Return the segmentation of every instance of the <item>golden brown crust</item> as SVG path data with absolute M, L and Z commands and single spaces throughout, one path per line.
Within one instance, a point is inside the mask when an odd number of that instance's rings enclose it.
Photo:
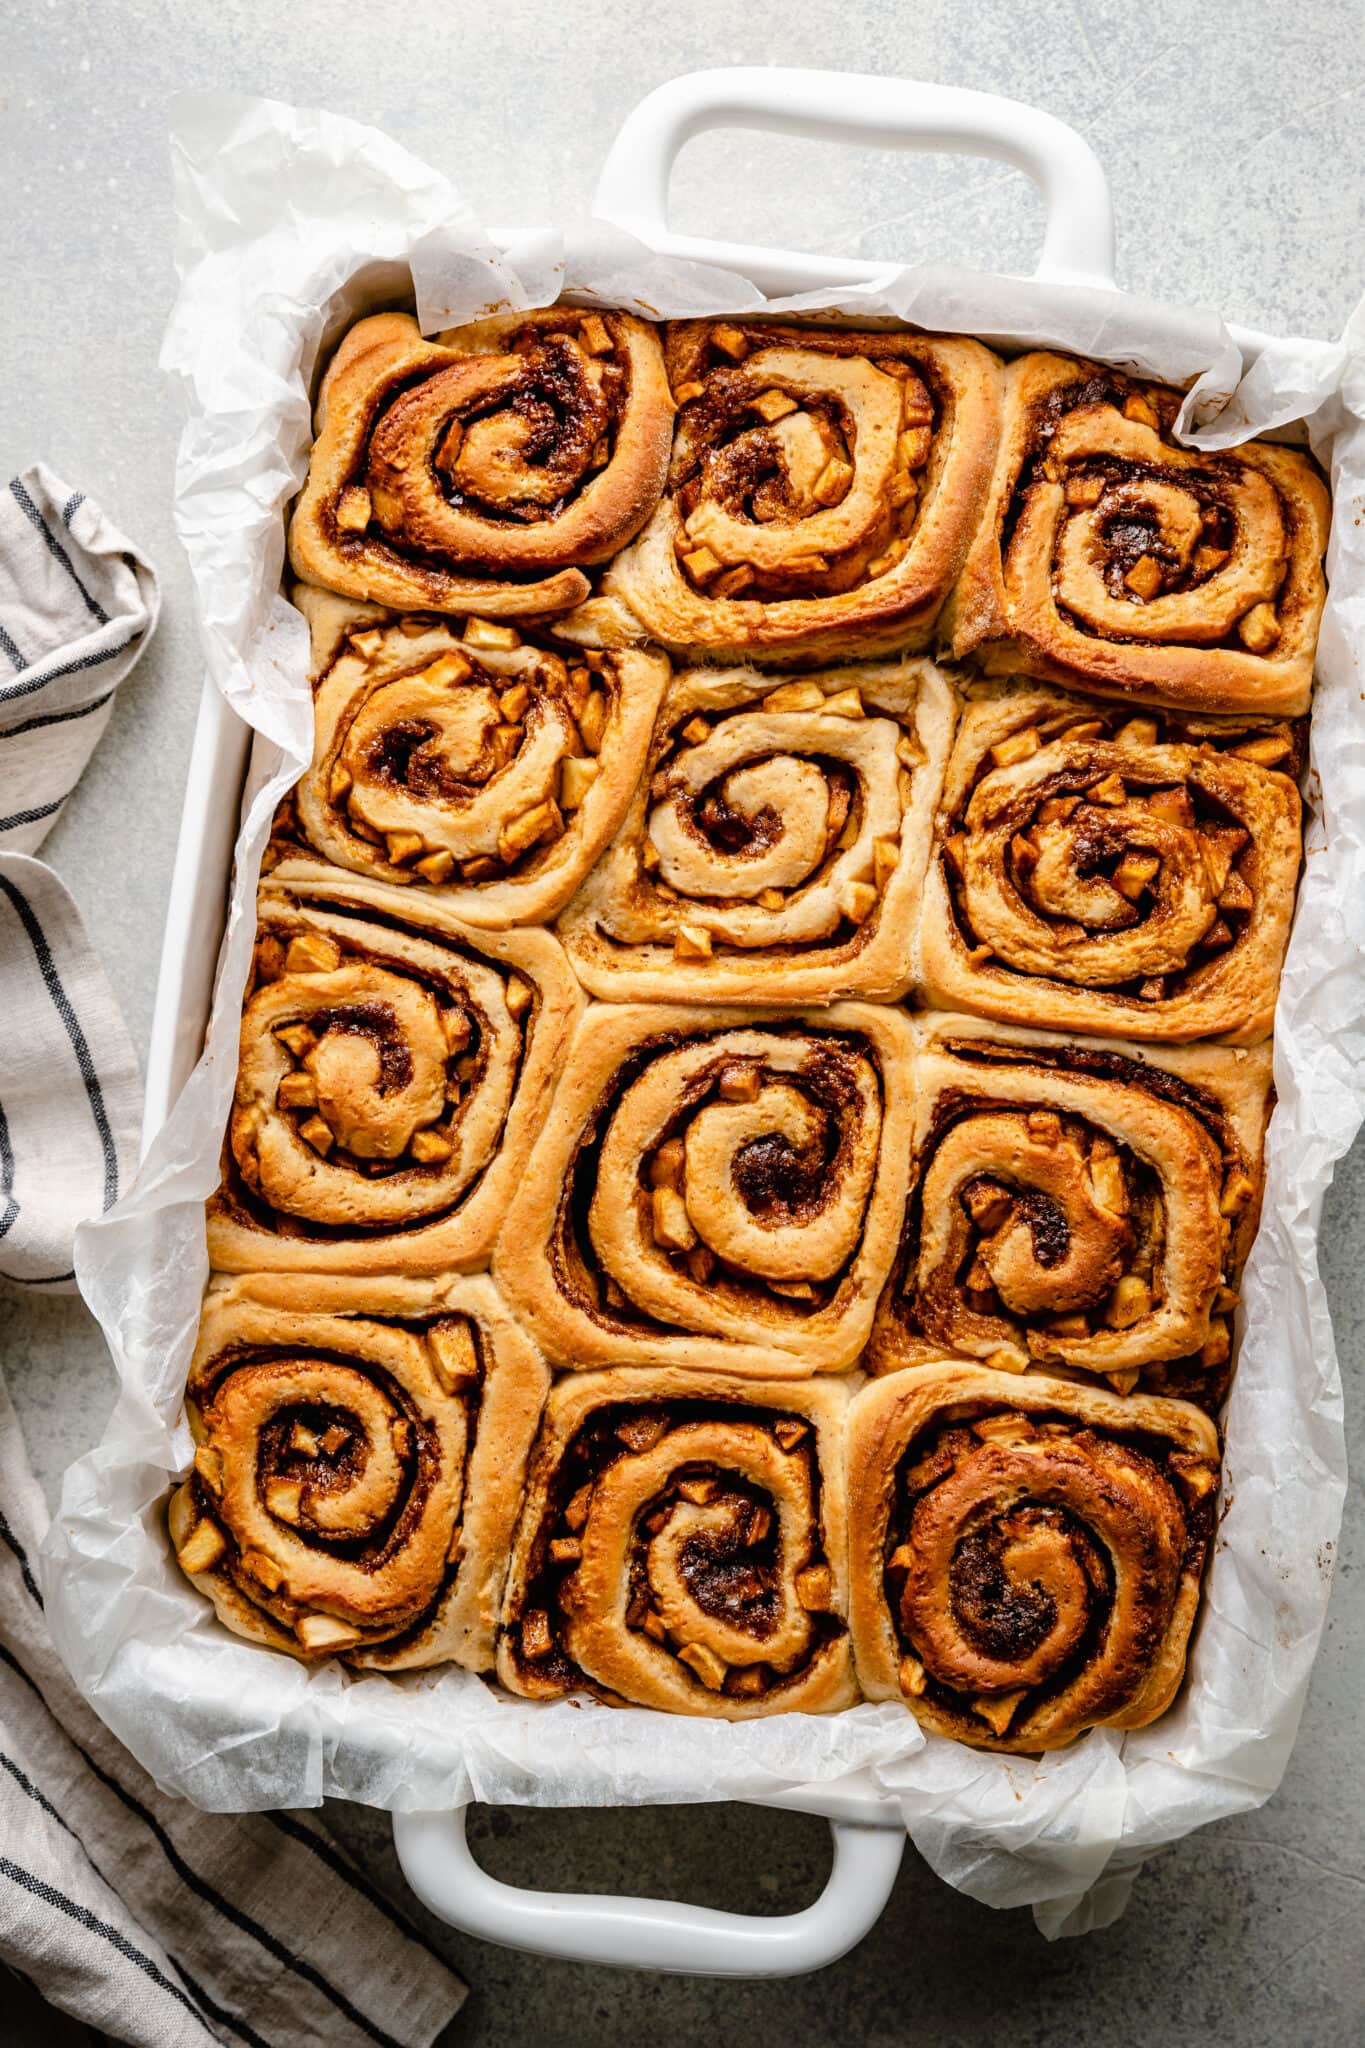
M 1303 734 L 1295 726 L 1208 719 L 1069 697 L 1055 691 L 998 684 L 974 688 L 955 741 L 924 890 L 920 932 L 920 977 L 931 1002 L 1013 1022 L 1178 1042 L 1207 1037 L 1252 1044 L 1270 1033 L 1302 848 L 1298 789 Z
M 492 617 L 542 615 L 566 609 L 588 594 L 582 568 L 614 553 L 645 521 L 657 501 L 666 470 L 672 410 L 658 337 L 648 325 L 628 314 L 559 307 L 500 316 L 425 341 L 410 314 L 388 312 L 358 322 L 341 342 L 323 380 L 309 474 L 291 523 L 290 554 L 297 575 L 334 590 L 401 610 L 419 608 Z
M 491 1669 L 498 1609 L 526 1463 L 549 1382 L 536 1348 L 514 1323 L 487 1275 L 423 1283 L 298 1275 L 215 1282 L 206 1298 L 186 1395 L 196 1447 L 194 1469 L 169 1502 L 170 1530 L 182 1568 L 233 1631 L 307 1661 L 335 1654 L 352 1664 L 398 1670 L 454 1661 L 474 1670 Z
M 602 592 L 637 618 L 648 636 L 694 656 L 770 660 L 837 658 L 924 648 L 966 551 L 989 478 L 999 429 L 999 363 L 981 344 L 966 340 L 741 321 L 692 321 L 668 328 L 667 369 L 680 410 L 667 488 L 644 534 L 608 569 Z M 585 608 L 591 633 L 597 600 Z
M 1329 501 L 1307 457 L 1263 442 L 1208 455 L 1174 442 L 1179 393 L 1058 354 L 1001 362 L 976 341 L 753 320 L 674 323 L 561 307 L 496 317 L 425 341 L 407 313 L 357 322 L 328 364 L 289 548 L 312 641 L 315 751 L 266 848 L 222 1185 L 207 1209 L 211 1279 L 186 1397 L 196 1462 L 167 1505 L 178 1562 L 232 1631 L 301 1659 L 396 1671 L 456 1661 L 533 1700 L 573 1695 L 727 1720 L 899 1699 L 931 1733 L 1028 1755 L 1160 1716 L 1179 1688 L 1211 1535 L 1238 1279 L 1257 1224 L 1271 1083 L 1270 1030 L 1301 852 L 1299 794 Z M 937 635 L 966 671 L 913 657 Z
M 850 1003 L 819 1012 L 708 1010 L 669 1005 L 589 1007 L 575 1038 L 549 1118 L 495 1248 L 493 1268 L 510 1300 L 554 1362 L 567 1367 L 653 1362 L 768 1376 L 846 1370 L 856 1362 L 895 1249 L 909 1159 L 911 1026 L 896 1010 Z
M 1257 440 L 1221 453 L 1183 449 L 1171 435 L 1182 394 L 1082 360 L 1043 352 L 1017 358 L 1004 373 L 1004 420 L 992 484 L 971 551 L 943 620 L 944 643 L 995 673 L 1016 671 L 1084 690 L 1206 712 L 1296 716 L 1307 709 L 1325 588 L 1322 566 L 1331 501 L 1312 461 L 1300 452 Z
M 498 1674 L 512 1691 L 542 1699 L 584 1689 L 610 1700 L 735 1721 L 783 1711 L 829 1712 L 856 1700 L 846 1625 L 843 1442 L 847 1384 L 749 1381 L 659 1367 L 589 1374 L 557 1384 L 550 1396 L 532 1463 L 506 1587 L 498 1652 Z
M 266 886 L 259 897 L 257 943 L 242 1021 L 238 1078 L 220 1189 L 208 1206 L 210 1264 L 221 1270 L 407 1274 L 468 1270 L 485 1262 L 507 1203 L 520 1178 L 582 1001 L 557 941 L 544 932 L 479 933 L 405 893 L 322 869 L 318 880 L 292 894 Z
M 926 1729 L 986 1749 L 1025 1754 L 1061 1748 L 1090 1726 L 1140 1728 L 1164 1713 L 1180 1684 L 1213 1527 L 1219 1452 L 1217 1432 L 1206 1416 L 1183 1402 L 1132 1396 L 942 1361 L 871 1383 L 854 1399 L 849 1422 L 850 1613 L 860 1684 L 870 1699 L 903 1699 Z
M 690 670 L 673 679 L 657 721 L 647 767 L 616 839 L 561 919 L 560 930 L 575 970 L 594 996 L 616 1000 L 826 1001 L 848 996 L 891 1001 L 907 992 L 921 878 L 955 710 L 951 685 L 929 662 L 909 660 L 825 669 L 790 683 L 750 668 Z
M 878 1310 L 867 1362 L 879 1373 L 953 1352 L 1021 1372 L 1031 1367 L 1065 1377 L 1107 1375 L 1116 1389 L 1179 1392 L 1216 1408 L 1231 1373 L 1231 1317 L 1238 1274 L 1256 1228 L 1271 1077 L 1270 1048 L 1144 1048 L 1125 1042 L 1076 1039 L 936 1014 L 918 1024 L 911 1182 L 900 1253 Z
M 394 616 L 306 585 L 292 593 L 312 630 L 315 740 L 312 765 L 280 808 L 265 865 L 287 886 L 316 879 L 330 863 L 433 899 L 465 923 L 496 930 L 550 919 L 564 906 L 620 823 L 643 768 L 654 717 L 670 673 L 665 656 L 638 650 L 575 659 L 527 642 L 513 626 L 472 621 L 464 634 L 443 619 Z

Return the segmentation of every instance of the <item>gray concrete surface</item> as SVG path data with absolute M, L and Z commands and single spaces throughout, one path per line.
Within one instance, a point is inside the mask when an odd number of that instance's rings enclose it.
M 173 95 L 213 87 L 321 104 L 379 125 L 451 173 L 486 219 L 537 222 L 586 200 L 605 144 L 630 104 L 657 81 L 709 63 L 795 63 L 928 78 L 1004 91 L 1046 106 L 1087 133 L 1114 181 L 1124 282 L 1270 327 L 1334 335 L 1365 284 L 1365 12 L 1326 0 L 1275 1 L 1099 0 L 926 0 L 914 8 L 862 0 L 698 0 L 669 9 L 598 0 L 338 7 L 333 0 L 192 5 L 183 0 L 13 0 L 0 19 L 0 274 L 6 279 L 0 369 L 0 474 L 41 458 L 102 501 L 154 556 L 165 578 L 166 620 L 48 850 L 82 903 L 138 1041 L 144 1045 L 199 672 L 188 582 L 169 515 L 178 404 L 155 365 L 172 286 L 165 130 Z M 1329 2048 L 1365 2040 L 1365 1843 L 1360 1768 L 1365 1533 L 1359 1495 L 1350 1504 L 1328 1632 L 1295 1757 L 1280 1795 L 1261 1813 L 1205 1831 L 1144 1873 L 1128 1917 L 1108 1934 L 1048 1948 L 1023 1914 L 993 1914 L 949 1892 L 909 1855 L 890 1911 L 860 1952 L 816 1978 L 782 1986 L 730 1986 L 537 1963 L 424 1925 L 475 1988 L 452 2042 L 689 2043 L 724 2038 L 1096 2048 L 1127 2042 Z M 675 179 L 676 217 L 685 228 L 825 249 L 1026 267 L 1041 217 L 1024 181 L 990 164 L 901 160 L 763 138 L 715 137 L 690 144 Z M 744 1808 L 639 1814 L 480 1816 L 480 1852 L 501 1877 L 580 1888 L 655 1889 L 720 1905 L 787 1911 L 815 1894 L 828 1857 L 822 1824 Z M 48 1487 L 101 1428 L 113 1388 L 100 1337 L 79 1303 L 0 1292 L 0 1353 Z M 1323 1250 L 1359 1450 L 1365 1353 L 1365 1149 L 1356 1149 L 1325 1205 Z M 382 1816 L 336 1811 L 334 1825 L 382 1882 L 399 1884 Z

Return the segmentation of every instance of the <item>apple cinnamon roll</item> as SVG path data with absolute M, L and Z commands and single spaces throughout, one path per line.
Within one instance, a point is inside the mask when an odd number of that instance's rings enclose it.
M 562 1366 L 645 1363 L 773 1376 L 848 1369 L 861 1353 L 896 1248 L 909 1162 L 911 1025 L 899 1011 L 849 1003 L 818 1012 L 710 1011 L 678 1006 L 591 1006 L 582 1019 L 546 1124 L 494 1250 L 494 1272 L 549 1358 Z
M 1214 1524 L 1220 1446 L 1209 1418 L 1183 1402 L 1107 1392 L 952 1363 L 912 1369 L 868 1385 L 852 1404 L 849 1426 L 850 1611 L 858 1673 L 869 1699 L 903 1700 L 927 1730 L 985 1749 L 1029 1754 L 1063 1747 L 1089 1727 L 1142 1728 L 1166 1711 L 1180 1685 Z
M 1302 730 L 1296 725 L 1232 722 L 1083 701 L 1050 691 L 997 688 L 965 710 L 949 765 L 937 838 L 925 884 L 920 935 L 920 975 L 932 1003 L 1017 1022 L 1172 1041 L 1221 1036 L 1235 1043 L 1252 1043 L 1270 1033 L 1301 855 Z
M 1060 1377 L 1104 1375 L 1116 1391 L 1178 1392 L 1216 1408 L 1229 1384 L 1237 1279 L 1258 1220 L 1271 1068 L 1269 1047 L 1141 1049 L 1133 1044 L 1077 1040 L 934 1015 L 920 1026 L 911 1186 L 899 1259 L 879 1307 L 868 1361 L 878 1373 L 954 1352 L 1015 1373 L 1038 1367 Z
M 648 765 L 616 840 L 562 918 L 560 929 L 575 970 L 593 995 L 615 999 L 822 1001 L 846 995 L 888 1000 L 904 995 L 911 978 L 911 942 L 930 831 L 956 705 L 946 678 L 927 661 L 827 669 L 788 683 L 747 668 L 690 670 L 673 679 L 655 729 Z
M 782 326 L 757 321 L 692 321 L 669 328 L 665 356 L 678 416 L 665 494 L 642 536 L 608 570 L 600 594 L 565 631 L 622 630 L 620 606 L 662 645 L 700 657 L 791 659 L 923 649 L 968 547 L 990 475 L 999 429 L 999 364 L 975 341 L 898 333 Z
M 337 873 L 334 884 L 311 884 L 308 900 L 266 887 L 259 897 L 257 939 L 241 1024 L 239 1065 L 220 1188 L 208 1206 L 210 1264 L 228 1272 L 276 1270 L 380 1275 L 465 1270 L 484 1263 L 547 1106 L 560 1061 L 583 1004 L 559 946 L 547 932 L 480 933 L 430 910 L 420 925 L 406 896 L 372 886 L 361 903 L 348 894 L 352 878 Z
M 1322 566 L 1331 506 L 1323 481 L 1305 453 L 1259 440 L 1220 453 L 1182 448 L 1172 437 L 1183 394 L 1100 365 L 1040 352 L 1019 358 L 1005 372 L 1004 426 L 985 510 L 944 623 L 954 656 L 971 655 L 991 672 L 1019 672 L 1087 690 L 1205 712 L 1298 715 L 1308 708 L 1325 586 Z
M 847 1400 L 844 1383 L 741 1382 L 660 1367 L 597 1373 L 558 1383 L 550 1396 L 533 1458 L 507 1582 L 498 1643 L 498 1674 L 511 1691 L 543 1699 L 586 1690 L 608 1701 L 733 1720 L 787 1711 L 828 1712 L 856 1700 L 845 1616 L 843 1429 Z
M 517 1329 L 486 1275 L 426 1284 L 297 1275 L 216 1282 L 206 1298 L 185 1399 L 196 1449 L 191 1474 L 171 1498 L 168 1521 L 179 1564 L 232 1631 L 308 1661 L 336 1654 L 355 1665 L 402 1669 L 453 1661 L 477 1671 L 491 1668 L 498 1608 L 527 1459 L 549 1379 L 533 1343 Z
M 445 909 L 467 923 L 496 930 L 550 918 L 564 906 L 620 824 L 641 772 L 669 669 L 664 656 L 635 650 L 614 654 L 587 653 L 569 663 L 557 652 L 535 646 L 507 623 L 393 616 L 310 587 L 298 587 L 293 600 L 309 620 L 313 638 L 315 745 L 312 764 L 279 811 L 267 864 L 286 885 L 316 877 L 320 860 L 419 893 L 436 890 Z
M 626 313 L 557 307 L 493 317 L 425 340 L 410 314 L 389 311 L 359 321 L 342 340 L 322 380 L 309 473 L 291 524 L 289 553 L 298 576 L 345 594 L 400 609 L 534 616 L 564 610 L 588 594 L 583 568 L 615 553 L 648 519 L 664 483 L 673 410 L 658 337 L 647 324 Z

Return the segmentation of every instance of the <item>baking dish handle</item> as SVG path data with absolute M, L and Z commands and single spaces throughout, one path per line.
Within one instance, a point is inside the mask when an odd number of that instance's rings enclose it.
M 1091 147 L 1074 129 L 1040 109 L 990 93 L 918 81 L 806 69 L 736 67 L 688 73 L 654 89 L 629 114 L 608 154 L 597 187 L 595 211 L 655 247 L 752 271 L 752 253 L 735 245 L 676 236 L 668 226 L 668 190 L 674 159 L 687 140 L 710 128 L 736 126 L 888 148 L 971 154 L 1006 162 L 1025 173 L 1040 188 L 1047 216 L 1043 248 L 1034 276 L 1050 282 L 1114 288 L 1114 221 L 1107 177 Z M 794 259 L 815 281 L 862 282 L 887 266 L 810 257 Z M 793 258 L 783 254 L 781 268 L 790 271 Z
M 832 1821 L 833 1863 L 826 1886 L 812 1906 L 784 1917 L 747 1915 L 644 1897 L 560 1893 L 510 1886 L 490 1876 L 475 1860 L 466 1837 L 466 1807 L 446 1811 L 394 1814 L 394 1840 L 404 1878 L 428 1908 L 451 1926 L 487 1941 L 541 1955 L 618 1967 L 730 1978 L 790 1976 L 818 1970 L 848 1952 L 872 1929 L 891 1895 L 906 1839 L 898 1814 L 894 1826 Z

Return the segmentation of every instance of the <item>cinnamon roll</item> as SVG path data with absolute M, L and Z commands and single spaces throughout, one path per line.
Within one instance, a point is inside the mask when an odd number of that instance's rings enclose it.
M 645 522 L 658 499 L 667 466 L 672 407 L 658 338 L 650 327 L 627 313 L 554 307 L 496 316 L 425 340 L 408 313 L 386 312 L 359 321 L 342 340 L 322 381 L 308 477 L 292 521 L 289 553 L 300 578 L 397 609 L 532 616 L 564 610 L 588 594 L 583 568 L 615 553 Z
M 498 1645 L 498 1675 L 512 1691 L 540 1699 L 588 1690 L 607 1700 L 732 1720 L 796 1710 L 826 1712 L 856 1700 L 845 1616 L 843 1430 L 846 1385 L 737 1381 L 660 1367 L 589 1374 L 557 1385 L 550 1396 L 533 1459 L 506 1587 Z
M 533 1343 L 515 1327 L 487 1276 L 423 1283 L 296 1276 L 215 1282 L 207 1296 L 186 1394 L 195 1450 L 192 1472 L 169 1502 L 170 1531 L 180 1566 L 234 1632 L 307 1660 L 338 1654 L 351 1664 L 401 1669 L 454 1661 L 476 1671 L 491 1668 L 499 1603 L 526 1464 L 549 1379 Z
M 302 585 L 293 594 L 314 635 L 315 744 L 312 764 L 280 810 L 267 863 L 285 884 L 314 878 L 322 861 L 420 893 L 434 890 L 449 913 L 470 924 L 495 929 L 548 919 L 564 906 L 620 824 L 641 772 L 669 668 L 655 652 L 586 653 L 569 664 L 559 653 L 532 645 L 510 624 L 472 619 L 462 626 L 433 617 L 400 618 Z
M 904 994 L 911 980 L 911 941 L 928 841 L 955 710 L 952 688 L 931 663 L 909 661 L 823 670 L 788 683 L 747 668 L 690 670 L 673 679 L 656 726 L 648 765 L 618 836 L 562 919 L 560 930 L 578 976 L 595 995 L 621 1000 L 649 999 L 822 1001 L 849 994 L 888 1001 Z
M 909 1370 L 867 1386 L 853 1401 L 849 1426 L 850 1611 L 862 1690 L 873 1700 L 903 1699 L 925 1728 L 984 1749 L 1030 1753 L 1063 1747 L 1088 1727 L 1141 1728 L 1166 1711 L 1181 1681 L 1214 1524 L 1219 1445 L 1212 1422 L 1186 1403 L 1103 1391 L 952 1363 Z
M 1329 494 L 1306 454 L 1258 440 L 1221 452 L 1184 449 L 1172 437 L 1183 394 L 1100 365 L 1040 352 L 1019 358 L 1005 372 L 1004 427 L 984 513 L 943 625 L 954 656 L 971 655 L 991 672 L 1020 672 L 1095 692 L 1195 710 L 1283 716 L 1307 711 L 1325 586 L 1322 567 L 1329 517 Z
M 1270 1033 L 1301 854 L 1300 798 L 1303 734 L 1298 725 L 1235 722 L 1084 701 L 1048 691 L 985 686 L 989 695 L 965 710 L 950 760 L 936 845 L 924 887 L 919 970 L 931 1002 L 1011 1021 L 1174 1041 L 1221 1036 L 1235 1043 L 1252 1043 Z
M 284 1270 L 378 1275 L 466 1270 L 484 1262 L 539 1125 L 582 1002 L 557 942 L 547 932 L 477 933 L 429 907 L 420 924 L 406 895 L 372 885 L 359 903 L 350 893 L 353 879 L 335 870 L 335 882 L 311 884 L 308 900 L 266 887 L 259 897 L 257 939 L 241 1025 L 239 1066 L 220 1189 L 208 1206 L 210 1264 L 227 1271 Z
M 975 341 L 898 333 L 783 326 L 753 321 L 692 321 L 669 328 L 665 355 L 678 415 L 666 491 L 641 538 L 609 568 L 599 596 L 564 627 L 568 633 L 621 632 L 627 614 L 662 645 L 701 657 L 789 659 L 923 649 L 966 552 L 990 476 L 999 429 L 999 364 Z
M 1038 1366 L 1060 1377 L 1104 1375 L 1117 1391 L 1179 1392 L 1216 1408 L 1228 1387 L 1238 1273 L 1256 1227 L 1271 1067 L 1269 1047 L 1149 1049 L 990 1026 L 971 1018 L 932 1016 L 919 1025 L 913 1165 L 900 1255 L 878 1310 L 868 1362 L 879 1372 L 955 1352 L 1016 1373 Z
M 911 1025 L 899 1011 L 849 1003 L 818 1012 L 708 1011 L 678 1006 L 590 1006 L 574 1040 L 550 1115 L 495 1247 L 493 1271 L 552 1362 L 569 1367 L 645 1362 L 768 1376 L 848 1369 L 866 1342 L 879 1290 L 895 1253 L 909 1161 Z

